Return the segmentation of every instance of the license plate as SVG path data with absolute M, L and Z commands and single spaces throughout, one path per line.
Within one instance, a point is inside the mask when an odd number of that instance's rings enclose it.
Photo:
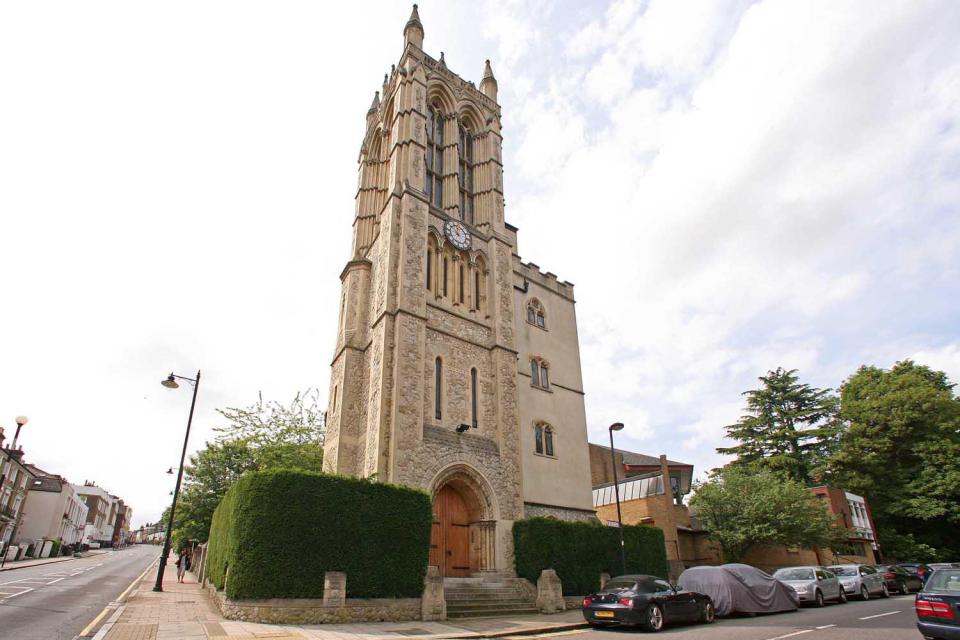
M 610 611 L 598 611 L 594 613 L 595 618 L 614 618 L 614 612 Z

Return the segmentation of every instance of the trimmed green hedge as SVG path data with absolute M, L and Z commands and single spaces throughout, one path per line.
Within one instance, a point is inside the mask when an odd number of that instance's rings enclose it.
M 227 596 L 231 598 L 322 598 L 324 571 L 346 571 L 348 597 L 419 597 L 422 593 L 429 553 L 432 508 L 429 495 L 421 490 L 326 474 L 289 470 L 275 470 L 246 474 L 230 488 L 215 511 L 210 530 L 208 556 L 209 578 L 219 588 L 223 587 L 228 566 Z
M 621 574 L 621 564 L 619 550 L 619 536 L 617 528 L 586 522 L 566 522 L 550 518 L 533 518 L 515 522 L 513 529 L 517 574 L 535 583 L 544 569 L 555 569 L 561 580 L 564 595 L 582 595 L 598 590 L 600 573 L 606 572 L 613 576 Z M 660 529 L 644 525 L 624 526 L 624 537 L 627 573 L 645 574 L 666 577 L 668 570 L 663 533 Z

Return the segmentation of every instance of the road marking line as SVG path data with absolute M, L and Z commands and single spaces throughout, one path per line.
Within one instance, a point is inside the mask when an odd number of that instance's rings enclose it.
M 893 611 L 860 618 L 858 620 L 868 620 L 900 613 L 900 611 Z
M 64 579 L 66 577 L 60 577 L 48 583 L 49 584 L 53 584 L 60 581 Z
M 7 602 L 5 601 L 24 594 L 30 592 L 34 590 L 33 588 L 28 588 L 23 591 L 14 594 L 8 595 L 1 600 L 0 601 L 1 602 Z
M 769 640 L 780 640 L 812 632 L 815 631 L 812 629 L 803 630 L 787 634 L 768 639 Z
M 816 627 L 815 629 L 817 630 L 821 630 L 829 628 L 835 627 L 838 625 L 834 624 L 828 624 L 830 625 L 825 625 Z

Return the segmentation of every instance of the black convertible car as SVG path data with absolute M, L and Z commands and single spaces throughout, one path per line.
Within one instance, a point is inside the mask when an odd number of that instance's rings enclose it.
M 639 625 L 649 631 L 659 631 L 667 624 L 677 622 L 695 622 L 712 623 L 715 618 L 714 606 L 709 596 L 695 592 L 679 590 L 663 579 L 647 575 L 625 575 L 611 579 L 602 590 L 584 598 L 582 611 L 586 621 L 593 626 L 616 625 Z

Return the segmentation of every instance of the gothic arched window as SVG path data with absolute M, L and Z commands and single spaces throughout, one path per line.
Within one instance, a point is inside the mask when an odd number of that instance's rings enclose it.
M 554 430 L 550 425 L 543 423 L 538 423 L 534 425 L 535 452 L 539 454 L 553 457 L 555 456 L 554 435 Z
M 543 305 L 535 298 L 529 301 L 527 305 L 527 322 L 540 328 L 545 329 L 545 313 Z
M 471 372 L 471 399 L 472 427 L 478 427 L 478 388 L 477 369 L 472 367 Z
M 473 271 L 473 310 L 480 311 L 483 305 L 485 296 L 485 276 L 486 269 L 485 262 L 482 256 L 478 255 L 475 261 Z
M 550 384 L 549 379 L 549 364 L 539 357 L 534 357 L 530 361 L 532 385 L 539 388 L 545 389 L 549 389 Z
M 426 135 L 427 141 L 425 161 L 426 176 L 425 189 L 428 200 L 437 207 L 442 207 L 443 141 L 443 118 L 438 106 L 433 104 L 428 110 L 426 125 Z
M 441 407 L 442 403 L 442 361 L 440 357 L 437 357 L 435 361 L 435 413 L 435 420 L 442 420 L 442 411 Z
M 444 297 L 448 296 L 449 270 L 449 258 L 445 255 L 443 259 L 442 266 L 442 285 L 441 290 Z
M 459 126 L 459 141 L 458 145 L 459 157 L 459 174 L 460 210 L 461 218 L 469 224 L 473 224 L 474 216 L 473 173 L 473 140 L 468 129 L 462 122 Z
M 435 251 L 434 245 L 431 241 L 428 245 L 426 265 L 426 287 L 428 291 L 433 291 L 433 263 L 435 259 L 436 252 Z

